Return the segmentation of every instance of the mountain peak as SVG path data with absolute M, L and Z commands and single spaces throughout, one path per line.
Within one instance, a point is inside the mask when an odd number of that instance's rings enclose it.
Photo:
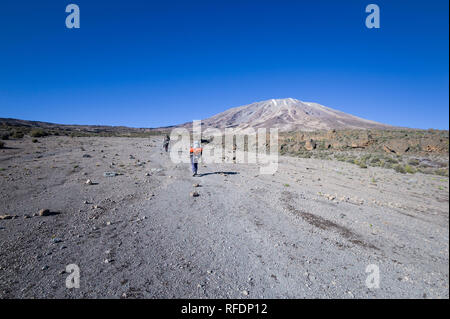
M 283 105 L 290 105 L 294 104 L 303 103 L 303 102 L 297 99 L 291 98 L 281 98 L 277 99 L 271 99 L 259 102 L 254 102 L 257 104 L 263 105 L 264 104 L 271 104 L 276 106 Z
M 224 128 L 234 128 L 238 130 L 244 130 L 248 128 L 277 128 L 281 131 L 292 131 L 299 130 L 306 131 L 340 129 L 384 129 L 391 128 L 391 126 L 376 122 L 364 119 L 329 108 L 313 102 L 304 102 L 294 98 L 282 98 L 280 99 L 272 99 L 233 108 L 202 121 L 207 127 Z

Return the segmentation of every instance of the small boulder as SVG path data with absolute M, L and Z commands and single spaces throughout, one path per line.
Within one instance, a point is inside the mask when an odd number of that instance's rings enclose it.
M 305 145 L 305 149 L 309 151 L 311 151 L 315 149 L 316 149 L 317 144 L 316 143 L 313 139 L 309 139 L 311 140 L 306 141 Z
M 118 175 L 116 172 L 104 172 L 103 176 L 106 177 L 114 177 Z
M 48 209 L 41 209 L 38 213 L 39 216 L 50 216 L 51 214 L 50 210 Z

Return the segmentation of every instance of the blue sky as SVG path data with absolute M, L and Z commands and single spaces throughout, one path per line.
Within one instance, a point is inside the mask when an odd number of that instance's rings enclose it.
M 0 116 L 69 124 L 96 124 L 153 127 L 171 125 L 208 117 L 232 107 L 268 99 L 289 97 L 315 102 L 362 117 L 393 125 L 421 128 L 448 129 L 449 125 L 449 12 L 448 1 L 353 0 L 339 1 L 247 1 L 243 0 L 175 1 L 128 0 L 112 1 L 75 0 L 67 1 L 19 1 L 5 0 L 0 5 Z M 65 6 L 70 3 L 78 3 L 81 13 L 81 29 L 65 28 Z M 365 6 L 371 3 L 377 3 L 381 12 L 381 29 L 365 28 Z

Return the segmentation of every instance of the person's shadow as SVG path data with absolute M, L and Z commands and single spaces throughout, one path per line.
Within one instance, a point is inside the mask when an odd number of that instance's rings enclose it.
M 236 172 L 231 172 L 220 171 L 216 172 L 212 172 L 208 173 L 197 174 L 197 176 L 202 177 L 202 176 L 215 175 L 236 175 L 240 173 Z

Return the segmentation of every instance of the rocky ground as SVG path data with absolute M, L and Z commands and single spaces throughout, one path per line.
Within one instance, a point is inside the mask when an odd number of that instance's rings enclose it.
M 448 177 L 421 174 L 404 174 L 378 167 L 361 168 L 352 164 L 330 160 L 281 157 L 278 170 L 274 175 L 261 175 L 256 164 L 200 164 L 200 177 L 191 177 L 188 164 L 174 164 L 161 150 L 162 138 L 53 137 L 39 138 L 39 143 L 33 143 L 31 138 L 7 141 L 7 149 L 0 150 L 0 298 L 324 298 L 449 298 L 449 200 Z M 80 289 L 68 289 L 65 285 L 67 274 L 64 270 L 68 264 L 77 264 L 81 270 Z M 371 264 L 379 266 L 381 287 L 372 290 L 366 287 L 366 267 Z M 49 216 L 38 216 L 41 209 L 49 209 Z M 198 197 L 190 196 L 196 190 Z

